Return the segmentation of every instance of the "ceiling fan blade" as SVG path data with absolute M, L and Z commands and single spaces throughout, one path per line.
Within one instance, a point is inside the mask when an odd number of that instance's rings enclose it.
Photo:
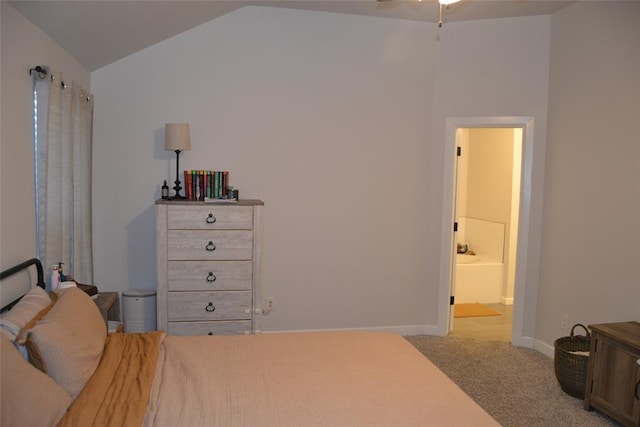
M 405 3 L 416 12 L 420 12 L 420 11 L 422 7 L 423 3 L 429 3 L 425 1 L 409 1 Z
M 394 8 L 400 4 L 400 2 L 395 0 L 377 0 L 376 10 L 377 9 L 385 9 Z
M 404 4 L 415 10 L 413 11 L 419 12 L 422 6 L 423 0 L 376 0 L 378 4 L 377 7 L 378 9 L 391 8 L 396 7 L 401 4 Z M 424 2 L 429 2 L 425 0 Z

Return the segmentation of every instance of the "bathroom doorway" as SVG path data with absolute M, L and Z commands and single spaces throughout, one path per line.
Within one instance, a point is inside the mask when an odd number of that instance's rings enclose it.
M 443 326 L 442 335 L 447 335 L 456 326 L 454 316 L 457 242 L 458 212 L 459 207 L 456 202 L 457 192 L 457 150 L 459 138 L 464 129 L 506 128 L 519 130 L 521 151 L 520 170 L 520 201 L 512 204 L 518 209 L 518 214 L 507 221 L 499 221 L 489 218 L 489 223 L 502 222 L 509 231 L 503 239 L 503 252 L 505 246 L 517 248 L 514 252 L 508 251 L 502 253 L 503 276 L 512 278 L 513 287 L 511 291 L 504 287 L 500 297 L 505 306 L 510 306 L 512 318 L 511 327 L 511 344 L 533 348 L 535 343 L 532 337 L 525 335 L 525 318 L 530 320 L 531 314 L 535 314 L 535 298 L 526 301 L 526 295 L 531 291 L 534 296 L 538 286 L 534 280 L 527 280 L 527 262 L 530 254 L 536 255 L 539 251 L 538 227 L 539 213 L 532 210 L 532 181 L 543 175 L 544 169 L 544 155 L 535 150 L 533 135 L 534 121 L 532 117 L 468 117 L 466 118 L 447 118 L 446 123 L 445 170 L 442 225 L 443 229 L 441 245 L 442 250 L 440 290 L 441 296 L 438 308 L 439 324 Z M 463 237 L 480 242 L 476 237 L 477 231 Z M 480 243 L 479 252 L 485 252 L 489 249 L 485 243 Z M 534 163 L 534 152 L 537 158 Z M 530 329 L 530 322 L 526 326 Z
M 456 232 L 456 248 L 454 273 L 452 277 L 452 286 L 455 304 L 449 335 L 488 340 L 511 341 L 519 211 L 522 155 L 522 128 L 496 127 L 476 128 L 459 128 L 456 134 L 456 183 L 454 192 Z

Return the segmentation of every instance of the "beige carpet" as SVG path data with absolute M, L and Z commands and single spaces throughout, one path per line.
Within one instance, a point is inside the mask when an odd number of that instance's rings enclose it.
M 454 304 L 454 317 L 457 318 L 472 317 L 493 316 L 497 316 L 501 315 L 501 313 L 484 305 L 477 303 L 466 303 L 462 304 Z
M 426 356 L 504 427 L 608 427 L 620 425 L 597 411 L 585 411 L 582 406 L 582 401 L 563 392 L 554 374 L 554 365 L 552 359 L 532 349 L 515 347 L 508 343 L 495 341 L 482 341 L 468 338 L 425 336 L 404 337 Z

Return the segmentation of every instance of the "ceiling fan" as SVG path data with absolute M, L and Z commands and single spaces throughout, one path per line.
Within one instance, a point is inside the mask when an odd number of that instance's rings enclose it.
M 438 27 L 442 27 L 443 23 L 442 22 L 442 14 L 443 6 L 447 9 L 448 9 L 450 4 L 456 3 L 461 0 L 438 0 L 439 6 L 439 16 Z M 394 6 L 400 3 L 395 0 L 376 0 L 380 3 L 385 3 L 392 4 L 392 2 Z M 409 0 L 412 2 L 417 2 L 421 4 L 422 0 Z

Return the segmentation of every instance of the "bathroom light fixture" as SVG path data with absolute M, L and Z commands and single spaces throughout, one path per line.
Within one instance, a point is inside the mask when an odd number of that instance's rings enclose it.
M 171 151 L 175 151 L 176 155 L 176 179 L 174 188 L 175 192 L 173 199 L 184 199 L 184 197 L 180 195 L 181 187 L 179 168 L 179 156 L 181 151 L 190 150 L 191 148 L 189 124 L 183 123 L 167 123 L 165 126 L 165 150 Z

